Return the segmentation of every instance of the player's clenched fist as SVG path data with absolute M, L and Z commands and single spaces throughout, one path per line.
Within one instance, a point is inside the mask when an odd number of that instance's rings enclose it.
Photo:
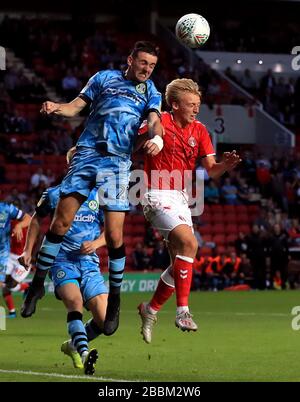
M 59 110 L 60 104 L 58 103 L 53 102 L 49 101 L 47 101 L 43 103 L 40 112 L 46 114 L 50 114 L 55 112 Z

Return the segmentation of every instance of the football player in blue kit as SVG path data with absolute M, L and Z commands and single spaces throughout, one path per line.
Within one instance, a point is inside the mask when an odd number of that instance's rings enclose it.
M 34 313 L 36 304 L 39 298 L 43 297 L 44 291 L 43 283 L 49 267 L 58 254 L 64 236 L 69 229 L 80 206 L 87 198 L 92 188 L 98 188 L 100 204 L 105 216 L 104 232 L 109 254 L 109 291 L 108 304 L 103 333 L 110 335 L 115 332 L 119 324 L 120 292 L 125 264 L 125 247 L 123 241 L 123 229 L 125 214 L 129 209 L 129 205 L 127 193 L 131 163 L 130 157 L 140 124 L 146 118 L 148 122 L 149 132 L 149 140 L 143 145 L 147 154 L 157 155 L 163 147 L 162 135 L 163 131 L 160 120 L 161 95 L 156 89 L 154 84 L 149 78 L 155 67 L 158 59 L 158 50 L 151 42 L 140 41 L 136 43 L 127 60 L 127 71 L 106 70 L 96 73 L 88 82 L 77 98 L 66 104 L 53 103 L 48 101 L 43 104 L 41 112 L 69 117 L 76 116 L 85 106 L 90 105 L 90 113 L 83 131 L 77 143 L 77 150 L 67 174 L 60 187 L 60 197 L 49 229 L 43 241 L 37 260 L 37 270 L 21 310 L 21 316 L 28 317 Z
M 107 304 L 107 297 L 108 291 L 105 285 L 104 280 L 99 268 L 99 259 L 96 253 L 96 249 L 105 245 L 104 233 L 100 234 L 100 227 L 103 222 L 103 213 L 99 207 L 98 189 L 93 189 L 86 200 L 80 207 L 75 216 L 73 223 L 65 236 L 59 252 L 54 262 L 49 258 L 50 276 L 54 283 L 56 297 L 62 300 L 67 310 L 67 321 L 68 331 L 71 339 L 62 344 L 61 350 L 72 358 L 75 368 L 84 368 L 85 374 L 93 374 L 98 356 L 98 351 L 94 349 L 89 350 L 88 343 L 102 333 Z M 53 215 L 60 196 L 60 185 L 48 189 L 44 192 L 31 219 L 23 253 L 19 258 L 21 264 L 30 267 L 33 247 L 39 235 L 43 218 Z M 82 320 L 83 316 L 83 305 L 91 311 L 93 317 L 84 325 Z M 69 158 L 74 153 L 75 147 L 68 152 Z

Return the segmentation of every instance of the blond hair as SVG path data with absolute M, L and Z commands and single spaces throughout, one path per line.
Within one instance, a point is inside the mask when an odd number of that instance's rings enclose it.
M 172 81 L 167 85 L 165 95 L 166 100 L 167 104 L 171 107 L 173 102 L 178 102 L 180 94 L 188 92 L 199 96 L 201 101 L 202 95 L 202 93 L 197 83 L 190 79 L 184 78 L 180 78 L 182 79 L 176 79 Z
M 66 156 L 67 164 L 70 164 L 74 155 L 76 151 L 76 146 L 74 146 L 70 148 L 67 152 Z

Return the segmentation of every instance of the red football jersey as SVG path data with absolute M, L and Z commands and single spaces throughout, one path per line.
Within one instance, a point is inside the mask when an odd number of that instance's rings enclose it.
M 177 180 L 180 176 L 184 179 L 184 172 L 186 172 L 186 178 L 191 179 L 191 173 L 196 169 L 196 162 L 198 158 L 202 158 L 211 155 L 215 155 L 215 151 L 212 144 L 209 134 L 205 126 L 200 122 L 196 120 L 188 125 L 184 128 L 180 128 L 175 122 L 171 113 L 167 112 L 163 112 L 161 118 L 165 133 L 163 138 L 164 142 L 164 146 L 161 152 L 155 156 L 146 155 L 145 160 L 145 170 L 148 181 L 148 187 L 160 189 L 176 189 L 181 190 L 185 188 L 184 181 Z M 173 172 L 175 179 L 168 182 L 161 179 L 162 171 L 169 173 Z M 140 134 L 147 132 L 147 125 L 143 125 L 140 129 Z M 177 171 L 175 175 L 173 171 Z
M 22 230 L 23 232 L 23 238 L 21 241 L 17 241 L 17 238 L 14 236 L 11 237 L 10 246 L 10 252 L 17 255 L 21 255 L 23 251 L 25 245 L 27 230 L 27 228 L 26 228 Z M 16 220 L 13 220 L 12 223 L 12 230 L 16 224 L 20 222 Z

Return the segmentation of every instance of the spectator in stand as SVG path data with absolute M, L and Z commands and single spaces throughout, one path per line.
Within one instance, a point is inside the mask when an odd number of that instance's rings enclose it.
M 37 172 L 32 175 L 31 180 L 31 185 L 33 189 L 37 188 L 41 183 L 41 182 L 45 183 L 46 187 L 49 187 L 49 185 L 47 177 L 44 173 L 42 168 L 38 168 Z
M 48 182 L 50 187 L 51 186 L 56 182 L 56 177 L 53 172 L 49 167 L 46 171 L 47 182 Z
M 252 94 L 255 93 L 256 87 L 256 83 L 252 76 L 251 77 L 251 73 L 249 69 L 245 69 L 244 73 L 241 79 L 240 84 L 248 91 Z
M 140 271 L 149 269 L 150 265 L 150 257 L 148 254 L 147 249 L 141 242 L 137 243 L 135 248 L 133 252 L 133 264 L 135 269 Z
M 7 197 L 6 196 L 5 202 L 12 204 L 13 204 L 18 208 L 23 210 L 24 209 L 26 205 L 27 197 L 24 193 L 19 192 L 19 191 L 16 187 L 14 188 L 13 188 Z
M 1 165 L 0 166 L 0 184 L 6 183 L 6 171 L 5 166 Z
M 33 77 L 29 90 L 30 90 L 30 102 L 33 103 L 42 103 L 46 96 L 46 91 L 43 85 L 42 80 L 41 78 Z
M 57 144 L 58 152 L 61 154 L 66 154 L 67 151 L 73 146 L 73 142 L 71 137 L 67 131 L 68 130 L 61 129 L 59 130 L 58 131 L 58 139 Z
M 16 151 L 15 158 L 19 161 L 16 163 L 24 163 L 31 164 L 33 160 L 34 155 L 33 150 L 34 146 L 28 143 L 28 141 L 24 140 L 23 142 L 22 140 L 21 146 L 17 148 L 17 153 Z
M 255 219 L 254 224 L 258 226 L 260 230 L 269 231 L 271 228 L 271 226 L 268 220 L 268 216 L 267 212 L 268 212 L 266 208 L 261 208 L 260 211 L 259 216 Z
M 251 287 L 253 287 L 253 271 L 249 260 L 246 254 L 243 254 L 240 256 L 241 260 L 237 273 L 236 280 L 238 284 L 246 284 L 250 286 Z
M 257 164 L 256 175 L 260 190 L 261 194 L 265 197 L 269 197 L 270 195 L 270 186 L 271 176 L 269 167 L 261 161 Z
M 295 218 L 293 219 L 292 220 L 291 225 L 292 225 L 289 231 L 288 230 L 288 234 L 291 240 L 293 246 L 299 246 L 300 244 L 300 228 L 299 219 Z
M 235 249 L 237 255 L 240 256 L 246 253 L 247 253 L 248 244 L 247 243 L 247 238 L 244 232 L 240 232 L 239 231 L 238 236 L 234 243 Z
M 271 69 L 268 69 L 267 74 L 262 77 L 260 83 L 260 89 L 263 96 L 266 93 L 267 89 L 273 90 L 273 89 L 276 84 L 276 80 L 273 75 L 273 73 Z
M 233 184 L 232 183 L 230 178 L 228 177 L 226 177 L 223 185 L 221 188 L 221 193 L 226 205 L 237 205 L 238 203 L 237 195 L 238 191 L 237 187 Z
M 63 78 L 62 82 L 62 86 L 63 92 L 68 102 L 74 99 L 77 95 L 79 91 L 81 84 L 79 80 L 77 78 L 73 73 L 71 69 L 67 69 L 67 75 Z
M 269 240 L 269 251 L 271 262 L 271 275 L 273 282 L 275 277 L 278 273 L 280 274 L 281 284 L 281 289 L 286 289 L 286 284 L 288 275 L 287 272 L 289 258 L 288 235 L 281 227 L 280 224 L 275 224 L 273 228 L 273 234 Z
M 238 191 L 237 196 L 238 194 L 238 199 L 239 203 L 244 204 L 250 204 L 251 196 L 251 194 L 249 190 L 249 187 L 245 178 L 241 177 L 238 180 Z
M 258 225 L 253 225 L 251 234 L 247 238 L 247 246 L 248 244 L 247 255 L 252 265 L 254 280 L 254 289 L 264 290 L 266 287 L 266 256 L 268 247 L 266 238 L 263 233 L 259 228 Z
M 205 203 L 210 204 L 219 204 L 220 202 L 220 194 L 219 189 L 216 184 L 216 183 L 213 179 L 209 179 L 208 183 L 205 184 L 204 191 L 204 195 Z
M 159 269 L 163 270 L 163 271 L 169 267 L 170 263 L 170 256 L 166 246 L 164 242 L 162 241 L 157 241 L 151 257 L 151 261 L 150 266 L 151 264 L 152 269 Z

